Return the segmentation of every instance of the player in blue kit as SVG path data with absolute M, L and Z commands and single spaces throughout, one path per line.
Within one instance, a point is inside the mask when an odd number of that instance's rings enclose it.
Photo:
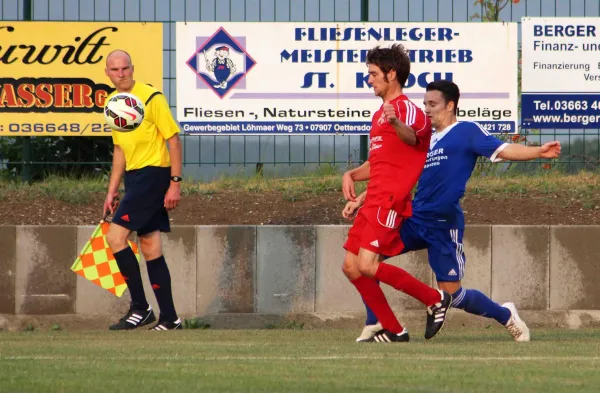
M 430 118 L 434 129 L 424 169 L 419 179 L 412 207 L 412 215 L 400 226 L 400 234 L 405 247 L 402 253 L 427 249 L 429 262 L 438 282 L 439 288 L 452 295 L 452 307 L 461 309 L 469 313 L 494 319 L 504 326 L 517 342 L 529 341 L 530 335 L 527 325 L 521 320 L 513 303 L 497 304 L 479 290 L 462 288 L 461 283 L 464 273 L 466 261 L 462 242 L 465 225 L 464 217 L 460 202 L 478 158 L 484 156 L 495 162 L 506 160 L 524 161 L 539 158 L 558 158 L 561 148 L 560 142 L 554 141 L 537 147 L 505 143 L 492 135 L 475 122 L 457 121 L 456 114 L 460 94 L 458 86 L 450 81 L 441 80 L 428 84 L 424 102 L 426 115 Z M 369 340 L 381 327 L 373 313 L 367 308 L 367 319 L 365 327 L 357 342 Z M 366 191 L 353 202 L 348 202 L 342 213 L 345 218 L 352 219 L 366 196 Z

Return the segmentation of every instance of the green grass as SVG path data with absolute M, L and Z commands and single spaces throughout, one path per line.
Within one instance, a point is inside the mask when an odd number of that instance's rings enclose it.
M 467 194 L 494 197 L 519 197 L 535 195 L 539 198 L 553 198 L 559 195 L 562 201 L 579 201 L 584 208 L 593 209 L 600 204 L 600 197 L 596 191 L 600 186 L 600 173 L 586 172 L 571 175 L 567 175 L 554 171 L 546 171 L 535 174 L 519 174 L 484 176 L 474 176 L 467 185 Z M 328 166 L 319 171 L 305 174 L 300 177 L 291 178 L 247 177 L 224 177 L 209 183 L 186 181 L 182 184 L 182 196 L 199 195 L 211 195 L 219 193 L 236 192 L 255 193 L 278 193 L 282 199 L 293 202 L 328 193 L 341 193 L 341 175 Z M 47 197 L 74 204 L 85 204 L 99 197 L 104 197 L 108 183 L 107 177 L 85 178 L 69 178 L 53 176 L 42 182 L 37 182 L 30 185 L 14 181 L 0 180 L 0 200 L 7 198 L 36 199 L 42 197 Z M 363 192 L 366 183 L 357 183 L 357 193 Z
M 37 182 L 30 184 L 14 181 L 0 180 L 0 200 L 7 198 L 18 198 L 28 200 L 34 200 L 43 197 L 52 198 L 69 203 L 76 204 L 84 204 L 89 202 L 94 195 L 102 194 L 105 195 L 108 185 L 108 179 L 100 177 L 76 178 L 72 178 L 56 176 L 50 176 L 42 182 Z
M 154 392 L 350 392 L 517 392 L 596 392 L 600 383 L 600 332 L 593 330 L 533 330 L 533 342 L 516 344 L 500 329 L 447 331 L 431 342 L 426 342 L 417 331 L 409 344 L 357 344 L 353 342 L 357 330 L 277 330 L 190 330 L 162 333 L 143 331 L 117 333 L 113 332 L 52 332 L 0 333 L 0 392 L 11 392 Z
M 566 175 L 550 171 L 552 172 L 543 172 L 536 175 L 507 175 L 480 177 L 473 177 L 468 184 L 467 191 L 471 193 L 494 194 L 500 193 L 515 194 L 520 194 L 531 192 L 550 194 L 559 192 L 564 193 L 570 193 L 574 195 L 593 195 L 600 185 L 600 173 L 586 172 L 570 175 Z

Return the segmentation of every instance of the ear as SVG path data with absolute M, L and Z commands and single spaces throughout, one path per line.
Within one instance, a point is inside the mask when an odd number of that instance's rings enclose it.
M 446 105 L 446 110 L 449 111 L 454 112 L 454 109 L 455 105 L 454 101 L 448 101 L 448 103 Z
M 388 72 L 387 76 L 389 81 L 397 80 L 396 79 L 396 71 L 392 69 Z

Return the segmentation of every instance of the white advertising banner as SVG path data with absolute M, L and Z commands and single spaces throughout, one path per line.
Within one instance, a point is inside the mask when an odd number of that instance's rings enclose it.
M 526 128 L 595 129 L 600 127 L 600 33 L 600 18 L 535 18 L 527 17 L 522 19 L 522 126 Z
M 462 91 L 457 113 L 460 120 L 479 121 L 488 131 L 498 133 L 516 133 L 517 107 L 517 23 L 386 23 L 278 22 L 178 22 L 176 26 L 177 44 L 176 48 L 177 118 L 185 133 L 193 135 L 279 135 L 369 134 L 372 116 L 382 103 L 369 87 L 366 60 L 367 51 L 376 46 L 388 47 L 394 43 L 402 43 L 411 54 L 411 72 L 403 92 L 421 107 L 427 83 L 444 78 L 454 81 Z

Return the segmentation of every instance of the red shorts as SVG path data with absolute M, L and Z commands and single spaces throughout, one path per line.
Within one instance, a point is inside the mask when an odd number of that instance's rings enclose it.
M 391 257 L 398 255 L 402 252 L 404 245 L 401 240 L 399 228 L 404 218 L 398 215 L 394 210 L 376 206 L 369 206 L 360 208 L 352 226 L 349 231 L 347 240 L 343 247 L 358 256 L 360 247 L 384 256 Z

